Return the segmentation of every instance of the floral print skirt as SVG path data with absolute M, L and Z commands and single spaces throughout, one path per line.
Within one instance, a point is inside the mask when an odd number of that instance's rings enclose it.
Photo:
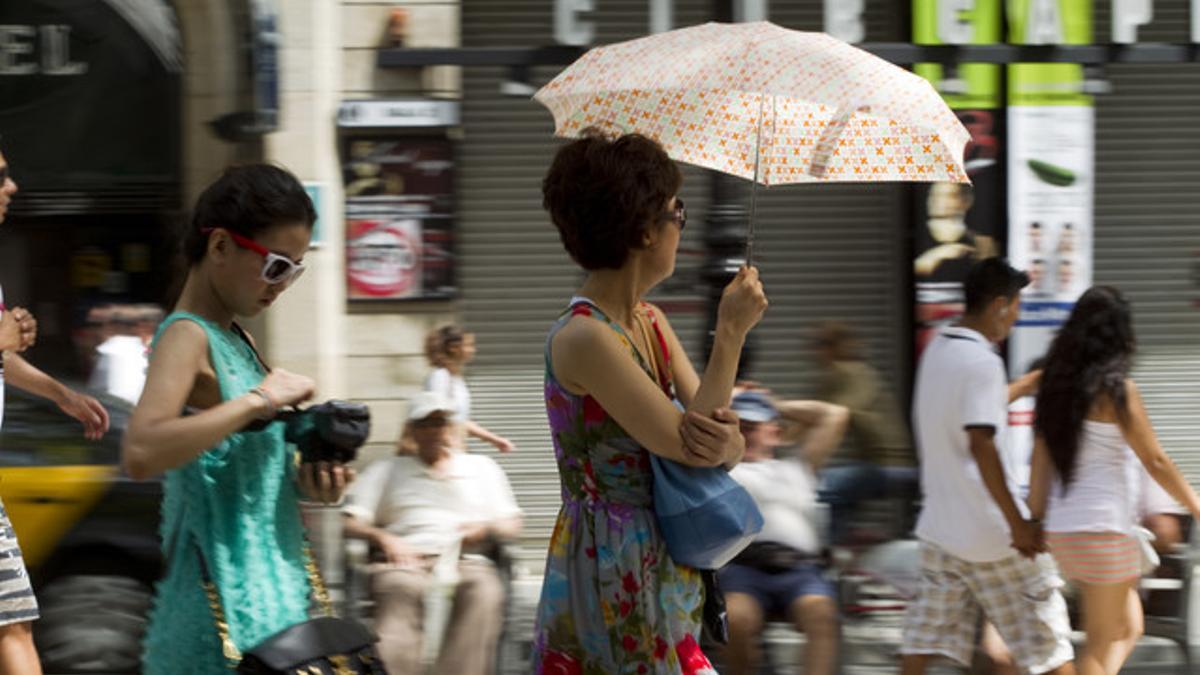
M 537 675 L 717 675 L 698 645 L 705 594 L 699 571 L 672 562 L 654 521 L 652 509 L 591 499 L 565 502 L 553 532 L 535 630 L 534 671 Z

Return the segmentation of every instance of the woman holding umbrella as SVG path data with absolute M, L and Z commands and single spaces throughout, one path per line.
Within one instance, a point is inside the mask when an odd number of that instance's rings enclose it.
M 545 396 L 565 500 L 552 537 L 535 632 L 535 673 L 641 673 L 668 674 L 716 673 L 697 645 L 705 596 L 699 572 L 673 562 L 659 533 L 652 504 L 650 452 L 689 466 L 735 465 L 744 449 L 735 414 L 727 411 L 742 343 L 768 305 L 755 269 L 744 267 L 726 289 L 720 302 L 714 347 L 703 379 L 697 375 L 662 311 L 641 298 L 671 274 L 686 213 L 677 195 L 682 174 L 657 142 L 636 134 L 613 139 L 591 134 L 561 147 L 543 183 L 544 203 L 568 253 L 589 275 L 547 337 Z

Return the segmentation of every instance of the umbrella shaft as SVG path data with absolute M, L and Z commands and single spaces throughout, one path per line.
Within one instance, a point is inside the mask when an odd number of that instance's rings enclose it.
M 765 107 L 766 94 L 761 94 L 760 99 L 760 108 L 757 123 L 754 176 L 753 174 L 746 248 L 745 253 L 745 266 L 751 266 L 753 261 L 753 248 L 756 202 L 757 188 L 760 177 L 761 143 L 762 126 Z

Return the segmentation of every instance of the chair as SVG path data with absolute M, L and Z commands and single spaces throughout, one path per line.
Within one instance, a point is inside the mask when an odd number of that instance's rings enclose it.
M 1200 592 L 1200 586 L 1193 585 L 1193 580 L 1200 569 L 1200 530 L 1189 520 L 1189 529 L 1188 543 L 1180 546 L 1175 551 L 1161 556 L 1162 562 L 1157 575 L 1142 579 L 1140 585 L 1145 600 L 1156 600 L 1146 603 L 1145 634 L 1170 640 L 1178 644 L 1184 656 L 1179 673 L 1191 673 L 1193 664 L 1200 664 L 1200 652 L 1195 651 L 1200 642 L 1200 621 L 1191 621 L 1193 609 L 1200 610 L 1200 599 L 1194 596 Z M 1163 613 L 1150 613 L 1157 608 Z
M 369 625 L 373 622 L 373 602 L 370 591 L 370 576 L 371 548 L 367 541 L 357 539 L 346 539 L 344 544 L 346 565 L 345 583 L 346 595 L 344 606 L 348 615 Z M 519 546 L 511 543 L 496 543 L 492 550 L 486 554 L 495 564 L 504 592 L 504 602 L 502 607 L 503 623 L 498 640 L 495 673 L 503 672 L 504 646 L 506 640 L 512 633 L 512 591 L 516 566 L 515 561 L 519 560 Z

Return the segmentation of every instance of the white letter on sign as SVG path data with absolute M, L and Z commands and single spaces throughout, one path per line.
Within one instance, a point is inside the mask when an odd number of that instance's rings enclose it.
M 734 0 L 733 11 L 733 19 L 735 23 L 765 21 L 768 17 L 768 0 Z
M 1059 0 L 1030 0 L 1029 11 L 1027 19 L 1025 44 L 1061 44 L 1063 40 L 1063 34 L 1058 5 Z
M 1191 0 L 1190 4 L 1191 24 L 1191 41 L 1194 43 L 1200 43 L 1200 0 Z
M 973 11 L 975 4 L 974 0 L 943 0 L 937 3 L 937 32 L 939 40 L 943 43 L 953 45 L 970 44 L 974 37 L 974 26 L 969 17 L 965 15 Z
M 864 9 L 864 0 L 824 0 L 824 31 L 828 34 L 849 43 L 855 43 L 862 42 L 865 37 L 865 26 L 862 16 Z
M 670 31 L 673 26 L 673 0 L 651 0 L 650 13 L 650 33 L 660 33 Z
M 1153 17 L 1153 7 L 1152 0 L 1113 0 L 1112 35 L 1112 42 L 1126 44 L 1137 42 L 1137 28 L 1150 22 Z
M 33 40 L 36 34 L 35 27 L 27 25 L 0 25 L 0 75 L 28 75 L 36 73 L 38 66 L 33 60 L 22 62 L 21 57 L 27 55 L 32 55 L 34 51 L 34 44 Z
M 71 27 L 67 25 L 45 25 L 41 27 L 42 43 L 42 72 L 48 75 L 68 76 L 85 74 L 89 68 L 86 63 L 72 62 L 70 58 L 70 33 Z
M 594 36 L 594 26 L 592 22 L 579 19 L 577 14 L 595 10 L 593 0 L 555 0 L 554 11 L 554 30 L 555 40 L 561 44 L 577 46 L 585 46 L 590 44 Z

